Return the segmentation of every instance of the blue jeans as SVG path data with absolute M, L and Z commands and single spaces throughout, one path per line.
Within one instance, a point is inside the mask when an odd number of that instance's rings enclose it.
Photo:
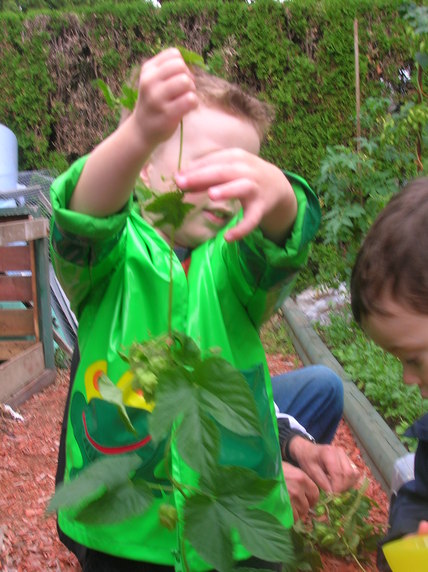
M 331 443 L 343 413 L 343 382 L 332 370 L 325 366 L 315 365 L 301 368 L 297 370 L 272 377 L 272 384 L 274 400 L 281 412 L 292 416 L 313 436 L 317 443 Z

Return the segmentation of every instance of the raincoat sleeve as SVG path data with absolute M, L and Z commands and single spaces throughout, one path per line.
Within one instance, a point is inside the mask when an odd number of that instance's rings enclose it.
M 297 216 L 290 234 L 284 245 L 278 246 L 264 237 L 260 229 L 256 229 L 242 241 L 223 244 L 223 259 L 227 266 L 230 280 L 237 296 L 246 309 L 255 325 L 259 327 L 281 304 L 291 291 L 298 273 L 307 260 L 311 241 L 314 237 L 319 227 L 321 216 L 318 199 L 304 179 L 291 173 L 285 172 L 296 195 L 298 207 Z
M 79 159 L 64 173 L 53 182 L 51 188 L 51 200 L 53 212 L 51 224 L 51 258 L 57 276 L 71 304 L 72 308 L 78 319 L 82 303 L 90 291 L 96 286 L 108 281 L 108 277 L 120 258 L 124 248 L 123 232 L 131 206 L 131 200 L 120 212 L 105 218 L 91 216 L 70 210 L 68 206 L 72 195 L 85 164 L 87 156 Z

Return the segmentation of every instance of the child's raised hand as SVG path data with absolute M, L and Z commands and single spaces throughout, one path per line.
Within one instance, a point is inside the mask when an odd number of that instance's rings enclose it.
M 274 242 L 280 244 L 284 241 L 293 225 L 297 211 L 297 203 L 295 195 L 289 182 L 281 170 L 254 154 L 239 148 L 214 151 L 201 158 L 191 162 L 174 177 L 179 187 L 188 192 L 208 191 L 209 198 L 213 201 L 239 200 L 243 208 L 244 218 L 233 228 L 229 229 L 225 236 L 225 240 L 232 241 L 241 239 L 259 226 L 266 237 Z
M 175 132 L 183 116 L 198 105 L 195 84 L 191 73 L 177 49 L 167 49 L 143 64 L 140 75 L 137 103 L 131 115 L 108 137 L 91 152 L 70 201 L 69 207 L 73 210 L 97 216 L 105 216 L 120 210 L 127 201 L 142 167 L 157 146 Z
M 198 101 L 195 85 L 192 74 L 183 59 L 178 49 L 170 48 L 161 52 L 143 64 L 140 75 L 138 90 L 138 99 L 133 113 L 146 143 L 153 147 L 169 138 L 175 131 L 184 115 L 198 106 Z

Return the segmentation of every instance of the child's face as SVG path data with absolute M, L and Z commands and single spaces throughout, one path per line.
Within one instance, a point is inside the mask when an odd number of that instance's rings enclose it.
M 250 122 L 216 108 L 199 103 L 198 108 L 186 115 L 183 121 L 183 144 L 181 168 L 189 167 L 193 161 L 214 152 L 226 149 L 239 148 L 257 155 L 260 149 L 260 138 L 255 128 Z M 209 198 L 206 187 L 197 192 L 189 192 L 185 194 L 184 202 L 194 205 L 193 209 L 189 212 L 180 228 L 175 232 L 175 243 L 181 246 L 193 248 L 213 237 L 230 221 L 240 208 L 239 201 L 214 201 Z M 178 170 L 180 133 L 178 129 L 171 138 L 156 149 L 147 165 L 143 168 L 141 175 L 146 185 L 162 193 L 168 192 L 174 189 L 174 175 Z M 171 228 L 161 228 L 161 233 L 167 240 L 171 233 Z M 223 174 L 224 166 L 218 163 L 219 176 Z M 143 213 L 144 217 L 151 222 L 150 213 Z
M 405 383 L 418 385 L 422 396 L 428 399 L 428 315 L 417 313 L 407 307 L 396 302 L 389 296 L 384 296 L 381 306 L 389 315 L 373 314 L 363 319 L 362 324 L 364 330 L 374 342 L 395 356 L 403 363 L 403 378 Z

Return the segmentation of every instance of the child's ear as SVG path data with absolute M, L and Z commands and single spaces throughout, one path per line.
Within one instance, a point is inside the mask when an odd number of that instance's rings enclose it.
M 150 163 L 146 163 L 142 168 L 140 172 L 140 177 L 143 183 L 148 187 L 150 187 L 150 167 L 151 167 Z

